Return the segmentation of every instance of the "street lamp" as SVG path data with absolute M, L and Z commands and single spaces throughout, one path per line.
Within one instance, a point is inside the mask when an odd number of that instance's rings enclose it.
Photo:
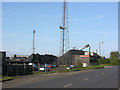
M 99 54 L 101 58 L 101 51 L 100 44 L 104 42 L 99 42 Z

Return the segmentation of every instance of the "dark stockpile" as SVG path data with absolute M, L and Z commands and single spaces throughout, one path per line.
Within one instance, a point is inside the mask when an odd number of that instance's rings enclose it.
M 30 55 L 27 59 L 23 60 L 7 59 L 7 57 L 5 61 L 7 63 L 38 63 L 42 64 L 46 63 L 49 64 L 56 63 L 58 61 L 58 57 L 57 57 L 53 55 L 46 54 L 44 55 L 37 54 L 34 54 Z
M 49 64 L 57 62 L 58 59 L 59 58 L 53 55 L 44 54 L 46 55 L 34 54 L 33 54 L 29 56 L 28 59 L 27 59 L 23 62 L 28 62 L 37 63 L 44 64 L 45 63 Z
M 84 51 L 80 50 L 70 50 L 66 53 L 65 52 L 65 56 L 67 54 L 76 55 L 84 55 Z

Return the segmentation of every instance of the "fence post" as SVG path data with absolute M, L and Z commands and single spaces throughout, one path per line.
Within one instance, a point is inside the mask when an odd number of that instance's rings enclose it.
M 7 62 L 7 77 L 8 75 L 8 68 L 9 64 Z
M 18 75 L 18 65 L 16 65 L 17 71 L 17 77 Z

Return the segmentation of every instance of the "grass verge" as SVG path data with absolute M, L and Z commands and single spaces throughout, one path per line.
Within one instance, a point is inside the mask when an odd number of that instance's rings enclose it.
M 2 76 L 2 82 L 12 80 L 16 78 L 19 78 L 21 76 Z
M 33 76 L 35 74 L 44 74 L 57 73 L 64 72 L 77 71 L 89 70 L 94 69 L 98 69 L 105 68 L 103 67 L 108 65 L 95 65 L 93 66 L 83 67 L 70 69 L 68 70 L 63 70 L 53 71 L 49 71 L 45 73 L 46 72 L 33 72 Z M 21 76 L 3 76 L 2 79 L 2 81 L 5 81 L 12 80 Z
M 66 69 L 64 70 L 51 71 L 45 72 L 47 73 L 43 72 L 33 72 L 33 74 L 45 74 L 56 73 L 57 72 L 58 73 L 63 72 L 76 71 L 80 71 L 93 69 L 99 69 L 104 68 L 105 65 L 93 65 L 95 66 L 91 66 L 85 67 L 75 68 L 67 70 Z

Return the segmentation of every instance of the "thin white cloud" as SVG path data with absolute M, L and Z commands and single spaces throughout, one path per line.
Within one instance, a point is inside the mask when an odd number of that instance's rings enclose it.
M 91 30 L 91 32 L 101 34 L 106 35 L 110 35 L 110 32 L 99 30 Z
M 68 20 L 71 22 L 86 22 L 99 20 L 104 18 L 104 16 L 102 15 L 97 15 L 93 17 L 84 18 L 78 19 L 74 18 Z
M 95 17 L 99 18 L 103 18 L 105 16 L 101 15 L 98 15 Z

